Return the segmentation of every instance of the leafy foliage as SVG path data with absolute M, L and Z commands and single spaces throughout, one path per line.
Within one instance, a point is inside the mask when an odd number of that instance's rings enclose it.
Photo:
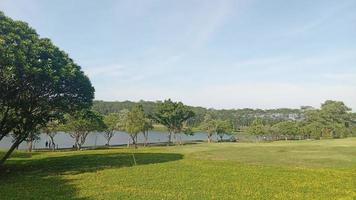
M 278 123 L 273 126 L 272 127 L 272 131 L 276 134 L 283 135 L 286 139 L 289 137 L 294 137 L 299 134 L 299 131 L 298 124 L 296 121 L 292 121 L 288 120 L 289 121 L 283 121 Z
M 241 109 L 224 109 L 220 110 L 216 109 L 209 109 L 200 107 L 186 106 L 191 109 L 195 114 L 188 122 L 189 126 L 198 127 L 203 122 L 206 115 L 211 115 L 213 119 L 218 119 L 227 120 L 231 121 L 234 127 L 237 128 L 250 125 L 255 118 L 259 118 L 263 120 L 263 123 L 268 124 L 273 124 L 284 120 L 291 119 L 301 119 L 303 111 L 302 109 L 291 109 L 285 108 L 264 110 L 260 109 L 251 109 L 247 108 Z M 116 102 L 100 101 L 94 101 L 93 109 L 103 114 L 114 113 L 120 112 L 120 111 L 125 109 L 130 110 L 137 105 L 142 105 L 146 115 L 153 115 L 155 111 L 156 106 L 162 103 L 161 101 L 154 102 L 150 101 L 144 101 L 142 100 L 138 102 L 125 101 L 121 102 L 115 101 Z
M 174 134 L 181 133 L 183 130 L 185 122 L 186 122 L 190 119 L 195 115 L 193 111 L 182 103 L 180 102 L 173 102 L 169 99 L 163 102 L 158 104 L 155 111 L 153 115 L 153 117 L 156 121 L 157 122 L 167 127 L 169 134 L 169 144 L 171 141 L 171 134 Z
M 125 120 L 124 130 L 129 134 L 135 147 L 136 147 L 137 143 L 137 135 L 145 129 L 146 121 L 146 120 L 143 108 L 142 106 L 138 105 L 139 106 L 135 106 L 131 111 L 127 113 Z
M 81 149 L 81 148 L 84 144 L 89 133 L 93 132 L 94 131 L 98 131 L 98 132 L 106 130 L 107 128 L 104 122 L 103 121 L 103 117 L 99 114 L 90 110 L 86 109 L 70 114 L 71 115 L 66 115 L 66 118 L 65 129 L 69 134 L 75 141 L 74 147 L 78 148 L 76 149 Z
M 7 17 L 0 11 L 0 140 L 11 132 L 15 139 L 13 145 L 5 156 L 0 162 L 2 164 L 16 147 L 31 134 L 35 134 L 51 120 L 59 118 L 62 114 L 90 107 L 94 96 L 94 90 L 87 76 L 85 76 L 80 67 L 69 58 L 67 54 L 52 44 L 51 40 L 44 38 L 40 38 L 37 33 L 24 22 L 15 21 Z
M 120 114 L 118 113 L 109 113 L 111 114 L 105 115 L 103 120 L 106 126 L 105 132 L 104 130 L 102 133 L 104 137 L 105 137 L 107 141 L 106 145 L 108 146 L 110 145 L 110 141 L 111 139 L 114 135 L 115 131 L 121 130 L 120 129 Z
M 59 131 L 63 130 L 63 124 L 58 120 L 52 120 L 47 123 L 47 124 L 43 129 L 42 127 L 42 132 L 43 132 L 50 138 L 51 142 L 50 146 L 52 147 L 52 150 L 55 150 L 55 145 L 56 145 L 54 141 L 54 137 L 56 136 Z
M 255 119 L 249 127 L 247 127 L 245 131 L 250 134 L 255 135 L 257 136 L 262 135 L 266 133 L 264 126 L 264 125 L 261 119 Z

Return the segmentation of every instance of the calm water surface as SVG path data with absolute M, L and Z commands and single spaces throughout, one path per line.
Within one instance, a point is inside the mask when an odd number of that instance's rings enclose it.
M 74 143 L 74 139 L 69 136 L 69 134 L 63 133 L 58 133 L 55 137 L 55 142 L 59 148 L 68 148 L 72 147 Z M 106 140 L 101 133 L 92 133 L 88 135 L 84 146 L 101 146 L 106 144 Z M 149 134 L 148 142 L 151 143 L 167 142 L 168 138 L 168 133 L 163 132 L 151 131 Z M 127 133 L 123 132 L 116 132 L 114 136 L 110 141 L 110 145 L 118 145 L 127 144 L 129 137 Z M 190 136 L 182 134 L 182 140 L 184 141 L 207 140 L 207 135 L 204 133 L 195 133 L 194 135 Z M 34 148 L 45 148 L 46 141 L 50 141 L 48 136 L 44 134 L 40 134 L 40 139 L 34 142 Z M 0 149 L 8 149 L 11 145 L 12 139 L 11 137 L 7 137 L 0 141 Z M 139 143 L 143 143 L 144 139 L 143 135 L 139 133 L 138 140 Z M 23 142 L 19 147 L 19 149 L 23 149 L 27 148 L 27 143 Z M 229 136 L 226 136 L 225 139 L 229 139 Z M 217 139 L 215 135 L 214 137 L 215 141 Z

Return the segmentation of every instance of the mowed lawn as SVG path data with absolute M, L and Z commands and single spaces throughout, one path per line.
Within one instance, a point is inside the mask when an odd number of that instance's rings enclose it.
M 31 157 L 26 153 L 17 152 L 7 164 L 7 170 L 1 172 L 0 181 L 0 199 L 18 199 L 22 200 L 35 199 L 142 199 L 243 199 L 356 199 L 356 137 L 347 139 L 312 141 L 289 141 L 266 143 L 228 143 L 196 144 L 172 147 L 156 147 L 133 149 L 116 148 L 101 150 L 89 150 L 74 152 L 35 152 Z M 136 164 L 133 157 L 134 153 Z

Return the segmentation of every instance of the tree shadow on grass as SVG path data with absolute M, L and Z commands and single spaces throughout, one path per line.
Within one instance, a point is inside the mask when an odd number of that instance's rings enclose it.
M 59 157 L 48 157 L 41 159 L 28 160 L 7 164 L 8 172 L 0 172 L 0 199 L 37 199 L 72 199 L 83 200 L 90 199 L 90 197 L 79 198 L 77 188 L 72 182 L 72 180 L 64 179 L 62 175 L 74 175 L 89 172 L 94 172 L 106 169 L 113 168 L 130 167 L 136 165 L 144 165 L 169 162 L 179 160 L 183 158 L 182 154 L 164 153 L 108 153 L 104 154 L 92 154 L 66 155 Z
M 24 151 L 15 151 L 11 154 L 10 158 L 30 158 L 35 155 L 37 155 L 40 153 L 38 152 L 31 152 L 31 153 Z M 0 151 L 0 158 L 1 158 L 5 155 L 6 151 Z

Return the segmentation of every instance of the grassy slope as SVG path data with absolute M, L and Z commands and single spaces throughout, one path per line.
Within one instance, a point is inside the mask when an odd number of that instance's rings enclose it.
M 35 153 L 30 159 L 27 154 L 19 152 L 8 163 L 9 172 L 0 174 L 0 199 L 149 199 L 351 199 L 356 198 L 356 138 L 351 139 L 312 141 L 282 142 L 266 143 L 229 143 L 203 144 L 175 147 L 162 147 L 144 148 L 136 150 L 121 149 L 99 150 L 92 150 L 76 152 L 47 152 Z M 137 165 L 133 166 L 132 151 L 136 156 Z

